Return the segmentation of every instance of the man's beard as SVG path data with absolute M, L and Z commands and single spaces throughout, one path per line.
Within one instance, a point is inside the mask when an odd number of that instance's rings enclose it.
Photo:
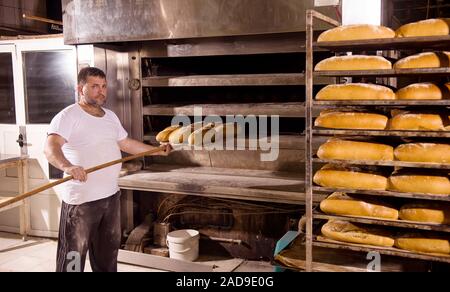
M 98 96 L 102 98 L 100 99 L 85 98 L 85 99 L 88 104 L 92 106 L 101 106 L 105 104 L 106 102 L 106 97 L 102 95 L 100 95 Z

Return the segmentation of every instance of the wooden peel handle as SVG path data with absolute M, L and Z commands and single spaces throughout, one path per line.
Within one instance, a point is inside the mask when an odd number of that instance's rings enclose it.
M 74 178 L 71 176 L 67 176 L 67 177 L 45 185 L 26 193 L 22 194 L 10 199 L 0 203 L 0 209 L 1 209 L 7 206 L 23 200 L 27 198 L 49 189 L 66 182 L 71 180 Z M 157 153 L 164 150 L 166 147 L 159 147 L 146 152 L 134 155 L 121 159 L 116 160 L 103 164 L 87 169 L 86 172 L 88 174 L 114 165 L 117 164 L 122 163 L 133 160 L 139 158 Z

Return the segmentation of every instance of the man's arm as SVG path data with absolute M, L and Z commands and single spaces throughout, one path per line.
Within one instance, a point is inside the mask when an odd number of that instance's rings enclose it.
M 49 163 L 68 174 L 73 176 L 75 180 L 83 182 L 87 182 L 87 175 L 85 171 L 82 167 L 72 165 L 65 157 L 62 151 L 62 146 L 66 143 L 65 139 L 58 135 L 52 134 L 47 137 L 44 153 Z
M 137 154 L 143 153 L 158 148 L 130 138 L 125 139 L 118 142 L 120 148 L 123 152 L 134 155 Z M 166 156 L 171 152 L 172 148 L 168 144 L 163 150 L 159 152 L 154 154 L 155 155 Z

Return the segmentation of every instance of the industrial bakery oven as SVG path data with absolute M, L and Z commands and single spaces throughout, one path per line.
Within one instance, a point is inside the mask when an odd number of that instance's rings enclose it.
M 313 1 L 285 0 L 281 1 L 261 0 L 153 1 L 115 1 L 114 5 L 106 1 L 63 1 L 65 43 L 79 45 L 79 67 L 93 65 L 107 70 L 110 100 L 108 106 L 116 112 L 133 138 L 156 145 L 155 135 L 171 124 L 175 116 L 204 118 L 210 115 L 224 119 L 228 116 L 241 117 L 245 122 L 244 148 L 220 150 L 188 150 L 176 151 L 167 158 L 149 158 L 126 167 L 128 172 L 121 178 L 120 185 L 123 190 L 123 221 L 125 240 L 129 239 L 127 249 L 152 252 L 146 246 L 157 244 L 164 245 L 166 240 L 160 240 L 160 232 L 168 232 L 168 225 L 173 229 L 195 228 L 202 234 L 201 251 L 225 252 L 235 257 L 251 259 L 271 259 L 276 242 L 289 230 L 296 229 L 299 220 L 304 213 L 304 112 L 305 90 L 304 86 L 305 54 L 305 10 L 313 6 Z M 316 81 L 318 89 L 334 80 L 323 78 Z M 140 237 L 131 231 L 140 226 L 145 230 Z M 335 9 L 325 8 L 321 12 L 335 15 Z M 318 52 L 316 58 L 325 59 L 330 54 Z M 256 120 L 256 136 L 249 133 Z M 152 239 L 153 225 L 157 234 Z

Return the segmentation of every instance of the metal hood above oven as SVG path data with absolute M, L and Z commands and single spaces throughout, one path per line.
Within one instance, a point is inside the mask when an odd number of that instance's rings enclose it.
M 63 0 L 64 35 L 66 44 L 75 44 L 117 42 L 154 40 L 245 35 L 292 32 L 305 31 L 305 10 L 313 7 L 313 0 L 155 0 Z M 326 14 L 331 15 L 335 11 L 330 7 L 319 9 Z

